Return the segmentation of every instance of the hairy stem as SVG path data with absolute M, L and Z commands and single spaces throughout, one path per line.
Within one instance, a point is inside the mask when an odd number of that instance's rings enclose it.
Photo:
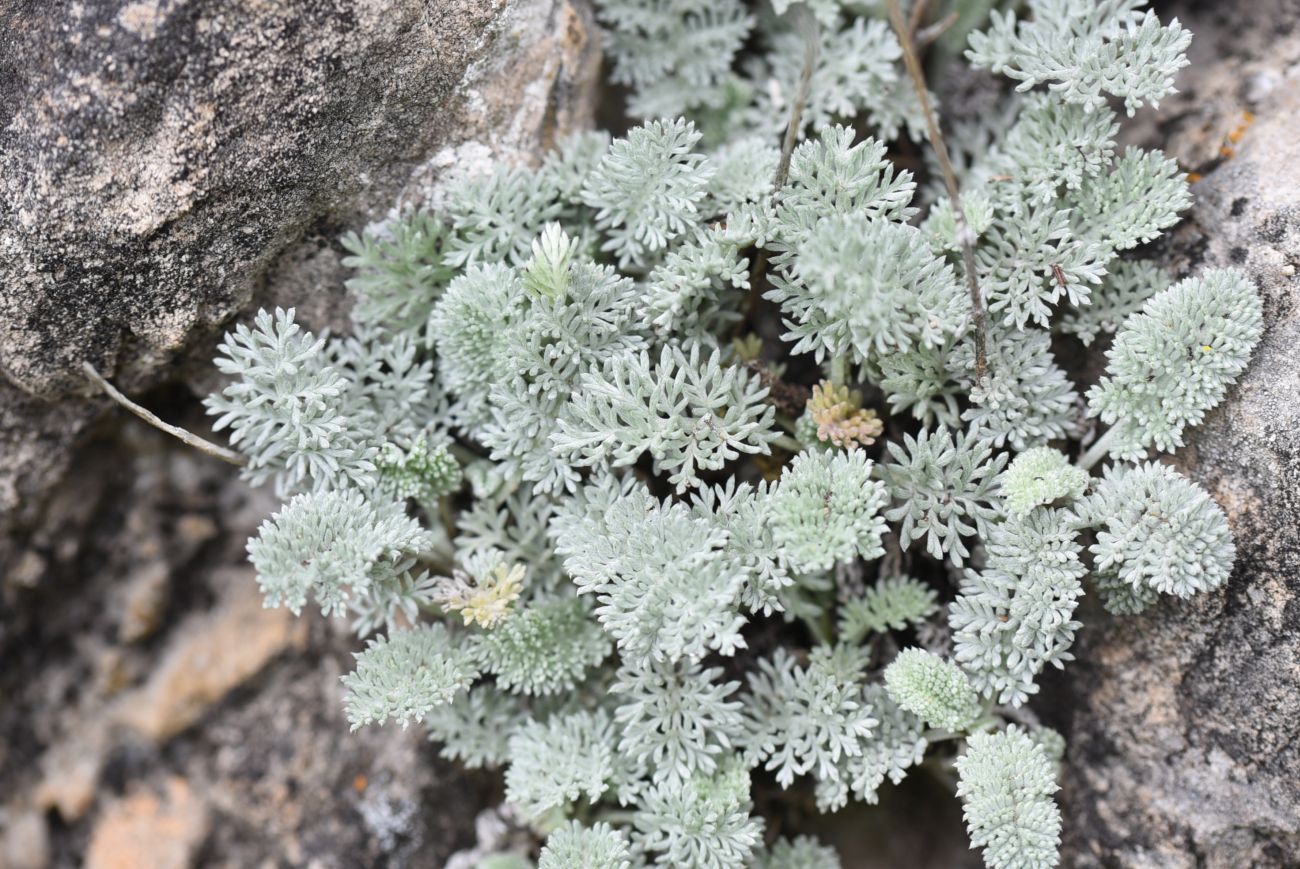
M 1077 461 L 1077 466 L 1084 470 L 1089 470 L 1108 454 L 1110 448 L 1116 437 L 1117 429 L 1113 427 L 1096 440 L 1083 456 Z
M 450 497 L 438 497 L 437 511 L 439 518 L 446 533 L 450 540 L 456 536 L 457 527 L 456 518 L 453 512 Z
M 1040 723 L 1037 716 L 1027 707 L 998 706 L 995 709 L 996 714 L 1004 718 L 1015 722 L 1027 728 L 1037 727 Z
M 803 445 L 800 441 L 789 435 L 779 435 L 772 440 L 772 444 L 788 451 L 797 453 L 803 450 Z
M 836 356 L 831 359 L 831 381 L 833 385 L 838 387 L 847 385 L 849 374 L 849 359 L 845 356 Z
M 634 822 L 637 817 L 636 813 L 630 810 L 607 808 L 602 808 L 595 816 L 595 820 L 602 821 L 613 824 L 630 824 Z
M 898 0 L 888 0 L 889 17 L 901 45 L 905 66 L 914 85 L 926 122 L 928 138 L 935 152 L 953 208 L 957 226 L 957 236 L 962 250 L 963 262 L 972 308 L 975 331 L 976 369 L 975 374 L 976 386 L 982 384 L 987 368 L 987 328 L 981 293 L 977 281 L 973 247 L 974 237 L 964 212 L 954 170 L 929 99 L 925 78 L 908 25 L 904 20 Z
M 958 12 L 951 12 L 941 20 L 919 31 L 916 36 L 915 43 L 924 47 L 928 46 L 937 40 L 959 20 Z
M 111 398 L 148 424 L 180 440 L 193 448 L 226 462 L 241 467 L 247 464 L 246 459 L 236 452 L 208 441 L 184 429 L 165 422 L 150 411 L 130 400 L 110 383 L 88 362 L 82 362 L 82 369 L 89 379 L 96 384 Z
M 824 612 L 819 617 L 803 616 L 802 620 L 808 628 L 818 645 L 830 645 L 833 630 L 828 613 Z

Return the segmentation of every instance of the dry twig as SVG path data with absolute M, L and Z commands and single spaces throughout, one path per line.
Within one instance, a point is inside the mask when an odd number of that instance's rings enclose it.
M 184 429 L 165 422 L 150 411 L 130 400 L 110 383 L 88 362 L 82 362 L 82 369 L 89 379 L 100 387 L 109 397 L 152 426 L 207 454 L 234 465 L 241 466 L 246 465 L 246 459 L 236 452 L 208 441 Z
M 887 0 L 890 20 L 902 47 L 904 63 L 916 89 L 926 122 L 928 138 L 935 151 L 956 218 L 958 240 L 962 249 L 963 261 L 972 307 L 975 331 L 976 367 L 975 377 L 977 386 L 983 382 L 987 366 L 987 329 L 982 298 L 977 280 L 973 246 L 974 239 L 963 209 L 955 175 L 948 152 L 931 105 L 924 75 L 908 25 L 904 20 L 898 0 Z

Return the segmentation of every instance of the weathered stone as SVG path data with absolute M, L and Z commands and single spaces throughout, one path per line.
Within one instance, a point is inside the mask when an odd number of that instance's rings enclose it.
M 1295 9 L 1256 10 L 1254 33 L 1242 29 L 1239 11 L 1226 7 L 1186 16 L 1190 29 L 1214 37 L 1216 53 L 1190 69 L 1179 101 L 1168 107 L 1175 126 L 1194 122 L 1179 107 L 1197 105 L 1196 128 L 1222 131 L 1210 171 L 1195 184 L 1196 206 L 1166 247 L 1172 269 L 1186 274 L 1211 266 L 1239 265 L 1255 279 L 1264 300 L 1266 332 L 1249 369 L 1224 406 L 1214 412 L 1175 459 L 1181 468 L 1207 488 L 1227 513 L 1237 543 L 1237 566 L 1224 590 L 1189 601 L 1167 600 L 1139 618 L 1090 618 L 1070 674 L 1069 749 L 1063 795 L 1066 847 L 1063 865 L 1162 869 L 1296 866 L 1300 853 L 1300 659 L 1300 344 L 1300 81 L 1293 65 L 1300 57 L 1300 17 Z M 1223 82 L 1239 75 L 1238 85 L 1270 68 L 1269 57 L 1278 65 L 1269 89 L 1229 90 Z M 1247 93 L 1254 122 L 1242 127 Z M 1207 150 L 1185 142 L 1189 155 Z M 1289 19 L 1292 31 L 1275 31 Z
M 76 556 L 66 561 L 51 555 L 40 583 L 24 590 L 21 608 L 0 609 L 0 772 L 13 813 L 0 810 L 0 848 L 11 819 L 53 809 L 62 820 L 47 827 L 51 866 L 84 866 L 89 838 L 106 805 L 176 775 L 198 788 L 209 807 L 210 831 L 201 847 L 203 865 L 319 867 L 333 869 L 380 865 L 435 869 L 472 838 L 474 814 L 496 797 L 493 780 L 440 759 L 420 728 L 366 728 L 350 734 L 342 704 L 340 679 L 360 645 L 342 619 L 329 622 L 312 612 L 298 619 L 259 607 L 243 544 L 276 504 L 269 492 L 251 489 L 234 478 L 233 469 L 194 452 L 134 420 L 123 426 L 116 439 L 77 456 L 76 465 L 53 499 L 67 512 L 78 494 L 90 504 L 75 526 L 52 525 L 33 537 L 52 552 L 61 537 L 77 538 Z M 163 683 L 188 695 L 179 660 L 195 629 L 212 635 L 214 622 L 223 621 L 221 655 L 242 656 L 247 622 L 279 617 L 306 633 L 306 646 L 290 643 L 236 687 L 202 708 L 202 715 L 161 742 L 119 723 L 124 695 L 139 705 L 164 696 Z M 116 643 L 122 585 L 139 567 L 129 545 L 145 521 L 172 578 L 167 614 L 148 641 Z M 228 604 L 235 591 L 245 595 L 246 610 Z
M 56 810 L 64 822 L 73 822 L 82 817 L 93 804 L 106 749 L 105 734 L 101 722 L 92 720 L 87 722 L 76 736 L 53 747 L 41 757 L 40 766 L 42 777 L 34 796 L 34 804 L 42 810 Z
M 10 869 L 45 869 L 50 862 L 49 828 L 44 816 L 37 811 L 8 809 L 0 811 L 0 865 Z
M 225 588 L 222 601 L 212 613 L 188 618 L 177 630 L 160 666 L 151 675 L 146 684 L 120 698 L 115 718 L 156 741 L 167 739 L 196 721 L 209 707 L 259 671 L 278 654 L 291 647 L 304 645 L 306 626 L 284 608 L 265 608 L 251 568 L 228 570 L 216 580 Z
M 156 630 L 164 612 L 167 601 L 170 571 L 163 561 L 150 561 L 131 576 L 123 588 L 121 599 L 121 614 L 118 625 L 118 637 L 123 642 L 136 642 L 149 636 Z
M 2 0 L 0 9 L 0 371 L 0 574 L 19 551 L 6 537 L 11 528 L 37 525 L 43 496 L 62 473 L 77 437 L 107 404 L 76 399 L 92 393 L 78 367 L 87 360 L 131 391 L 177 375 L 175 363 L 186 350 L 244 308 L 272 271 L 285 278 L 277 259 L 285 249 L 328 251 L 343 230 L 402 201 L 418 201 L 459 143 L 473 141 L 494 154 L 535 155 L 559 133 L 585 121 L 598 52 L 589 36 L 590 12 L 568 0 L 338 0 L 255 3 L 238 0 L 55 0 Z
M 210 823 L 209 808 L 184 779 L 174 777 L 167 782 L 161 796 L 149 790 L 141 790 L 108 807 L 94 829 L 85 860 L 86 869 L 185 869 L 193 864 L 194 855 L 208 833 Z

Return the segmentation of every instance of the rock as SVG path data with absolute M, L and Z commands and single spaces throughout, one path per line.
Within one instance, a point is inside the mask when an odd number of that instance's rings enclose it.
M 558 134 L 584 122 L 598 53 L 590 37 L 590 12 L 576 0 L 296 0 L 253 4 L 232 0 L 63 0 L 49 4 L 0 3 L 0 319 L 0 538 L 0 575 L 19 551 L 5 532 L 39 524 L 43 496 L 64 471 L 79 434 L 108 405 L 93 394 L 78 366 L 87 360 L 130 391 L 176 376 L 175 362 L 245 307 L 273 272 L 286 249 L 309 261 L 314 250 L 334 253 L 337 235 L 400 201 L 418 201 L 460 143 L 473 141 L 494 154 L 535 155 Z
M 43 869 L 50 864 L 49 830 L 44 816 L 37 811 L 8 809 L 0 812 L 0 865 L 10 869 Z
M 301 647 L 305 642 L 305 624 L 283 608 L 265 608 L 251 568 L 227 570 L 217 581 L 225 586 L 221 603 L 212 613 L 191 617 L 177 628 L 160 665 L 144 685 L 122 696 L 117 708 L 116 719 L 156 741 L 164 741 L 195 722 L 213 704 L 261 670 L 272 658 L 291 647 Z
M 1194 187 L 1197 203 L 1164 252 L 1180 275 L 1211 266 L 1239 265 L 1255 279 L 1264 300 L 1266 332 L 1246 375 L 1175 459 L 1180 468 L 1206 487 L 1225 510 L 1237 541 L 1237 564 L 1225 589 L 1188 601 L 1166 600 L 1139 618 L 1086 617 L 1078 661 L 1069 668 L 1068 754 L 1062 801 L 1066 820 L 1063 865 L 1079 867 L 1127 866 L 1160 869 L 1296 866 L 1300 856 L 1300 691 L 1300 388 L 1300 88 L 1300 10 L 1255 10 L 1244 28 L 1239 10 L 1220 7 L 1184 18 L 1198 37 L 1213 34 L 1222 63 L 1190 68 L 1180 105 L 1169 106 L 1175 125 L 1193 123 L 1179 106 L 1196 105 L 1195 126 L 1219 131 L 1223 149 Z M 1223 83 L 1236 75 L 1238 86 L 1261 74 L 1273 83 L 1264 94 L 1258 85 L 1229 91 Z M 1260 100 L 1249 108 L 1254 121 L 1235 133 L 1246 110 L 1237 94 Z M 1205 81 L 1206 104 L 1197 103 Z
M 106 746 L 103 727 L 96 721 L 91 721 L 74 737 L 56 745 L 41 757 L 40 765 L 42 776 L 33 800 L 36 806 L 43 810 L 56 810 L 64 822 L 73 822 L 84 816 L 95 799 L 100 771 L 103 765 Z
M 568 8 L 551 3 L 505 4 L 476 0 L 441 3 L 434 15 L 427 3 L 386 0 L 238 4 L 225 0 L 144 0 L 128 4 L 100 1 L 67 4 L 61 15 L 24 5 L 5 14 L 8 65 L 0 91 L 13 111 L 0 142 L 0 169 L 7 205 L 0 247 L 6 261 L 0 294 L 0 360 L 11 380 L 32 394 L 54 397 L 85 387 L 76 365 L 87 360 L 104 370 L 152 368 L 171 359 L 193 332 L 226 320 L 250 299 L 253 279 L 279 250 L 322 216 L 382 205 L 429 153 L 476 130 L 463 122 L 473 114 L 488 122 L 510 116 L 531 84 L 543 100 L 555 82 L 559 54 L 541 26 Z M 504 52 L 510 66 L 543 74 L 536 82 L 471 93 L 464 78 L 471 65 L 498 62 Z
M 277 503 L 268 491 L 248 489 L 233 471 L 134 421 L 75 457 L 74 469 L 52 497 L 66 523 L 44 527 L 31 540 L 48 555 L 44 574 L 32 588 L 23 586 L 22 607 L 0 609 L 0 775 L 12 813 L 0 808 L 0 848 L 10 822 L 30 812 L 59 814 L 47 827 L 51 866 L 83 866 L 95 826 L 123 795 L 166 792 L 159 783 L 178 776 L 202 794 L 211 827 L 195 859 L 204 865 L 343 868 L 366 866 L 442 867 L 453 852 L 472 843 L 473 818 L 488 803 L 500 800 L 498 781 L 440 759 L 420 728 L 367 728 L 351 733 L 343 711 L 341 678 L 361 646 L 343 621 L 262 609 L 243 544 Z M 118 641 L 122 593 L 146 565 L 131 548 L 137 538 L 166 563 L 171 580 L 167 609 L 154 634 L 139 643 Z M 192 671 L 204 655 L 237 671 L 216 682 Z M 77 542 L 67 560 L 57 556 L 64 539 Z M 122 725 L 138 717 L 142 730 Z
M 210 820 L 208 807 L 184 779 L 174 777 L 167 781 L 162 795 L 143 789 L 108 807 L 93 830 L 85 861 L 86 869 L 185 869 L 193 864 L 193 857 L 208 833 Z
M 170 570 L 164 561 L 150 561 L 129 578 L 122 591 L 121 616 L 118 625 L 118 637 L 121 642 L 130 643 L 145 639 L 157 629 L 166 607 L 169 587 Z
M 186 514 L 180 518 L 177 524 L 177 531 L 180 539 L 190 546 L 195 548 L 217 536 L 218 529 L 215 523 L 207 517 L 200 514 Z
M 176 738 L 169 753 L 181 758 L 189 778 L 213 783 L 210 793 L 216 816 L 208 849 L 232 866 L 280 865 L 334 867 L 376 866 L 443 867 L 452 852 L 474 840 L 474 817 L 500 785 L 492 777 L 439 759 L 421 728 L 368 727 L 351 733 L 342 709 L 340 676 L 351 666 L 354 643 L 329 639 L 330 647 L 313 646 L 312 655 L 286 656 L 271 665 L 255 693 L 242 691 L 238 700 L 219 706 L 198 725 Z M 312 631 L 316 643 L 332 632 Z

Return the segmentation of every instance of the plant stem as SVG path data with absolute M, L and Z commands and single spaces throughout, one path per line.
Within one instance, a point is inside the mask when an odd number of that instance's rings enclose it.
M 805 615 L 802 619 L 816 641 L 820 645 L 829 645 L 831 636 L 831 628 L 828 615 L 824 612 L 820 618 L 813 618 Z
M 820 40 L 819 29 L 815 18 L 799 6 L 797 24 L 804 38 L 804 60 L 796 93 L 792 102 L 790 114 L 784 138 L 780 159 L 773 182 L 773 192 L 779 191 L 786 183 L 792 153 L 797 142 L 802 120 L 802 115 L 810 90 L 812 76 L 815 70 Z
M 982 383 L 987 369 L 987 328 L 982 298 L 977 280 L 973 245 L 974 237 L 964 212 L 956 179 L 949 155 L 930 102 L 925 79 L 908 26 L 904 20 L 898 0 L 887 0 L 890 19 L 901 45 L 905 66 L 914 85 L 926 122 L 928 138 L 935 152 L 953 208 L 957 226 L 957 238 L 962 250 L 963 261 L 972 308 L 975 331 L 976 368 L 975 377 L 977 387 Z
M 920 768 L 930 773 L 944 786 L 955 795 L 957 788 L 957 779 L 949 764 L 932 757 L 926 757 L 920 765 Z
M 456 536 L 456 521 L 453 512 L 450 498 L 446 496 L 438 498 L 437 512 L 442 525 L 450 540 Z
M 774 445 L 791 452 L 797 453 L 803 450 L 803 444 L 792 436 L 788 435 L 779 435 L 770 442 Z
M 922 738 L 931 744 L 946 741 L 964 738 L 965 734 L 962 732 L 956 732 L 943 729 L 928 729 L 922 733 Z
M 596 820 L 614 824 L 631 824 L 637 817 L 634 811 L 610 808 L 601 808 L 595 816 Z
M 907 27 L 907 36 L 909 40 L 914 40 L 924 19 L 928 4 L 926 0 L 916 0 L 911 11 Z
M 831 381 L 834 386 L 839 387 L 847 385 L 849 373 L 849 362 L 847 356 L 836 356 L 831 359 Z
M 486 457 L 453 440 L 451 443 L 447 445 L 449 451 L 463 469 L 473 462 Z
M 998 715 L 1028 728 L 1037 727 L 1040 723 L 1035 714 L 1027 707 L 1018 708 L 1007 706 L 998 706 L 995 711 Z
M 799 81 L 792 103 L 779 161 L 773 180 L 773 194 L 778 191 L 786 184 L 791 159 L 797 140 L 816 62 L 820 37 L 816 19 L 798 7 L 791 12 L 803 33 L 805 40 L 805 53 Z M 768 257 L 766 249 L 758 249 L 750 273 L 750 287 L 745 302 L 745 315 L 737 326 L 737 335 L 751 314 L 758 298 L 760 278 L 766 270 Z
M 1077 461 L 1077 466 L 1084 470 L 1089 470 L 1100 460 L 1108 454 L 1109 449 L 1116 437 L 1117 428 L 1113 427 L 1096 440 L 1083 456 Z
M 211 456 L 237 466 L 244 466 L 248 463 L 243 456 L 229 449 L 210 442 L 182 428 L 166 423 L 154 414 L 129 399 L 104 378 L 89 362 L 82 362 L 82 369 L 89 379 L 97 385 L 111 398 L 148 424 Z

